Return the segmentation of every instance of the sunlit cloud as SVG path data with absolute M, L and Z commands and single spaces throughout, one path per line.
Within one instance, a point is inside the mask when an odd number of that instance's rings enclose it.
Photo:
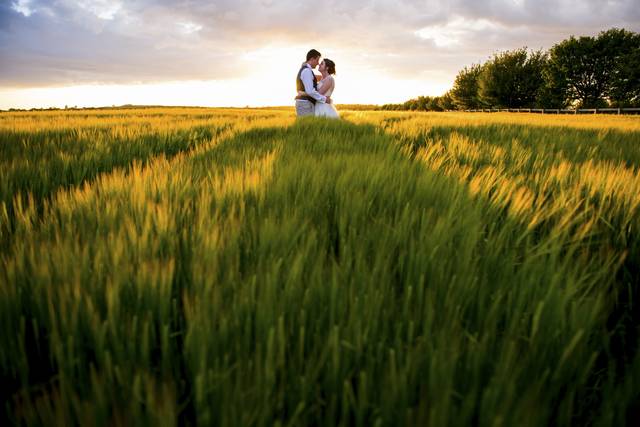
M 467 19 L 463 17 L 457 16 L 450 21 L 444 24 L 440 24 L 427 27 L 421 29 L 416 32 L 417 35 L 424 39 L 432 40 L 437 47 L 450 47 L 462 44 L 475 34 L 486 31 L 494 31 L 502 28 L 502 25 L 491 21 L 487 19 Z
M 93 14 L 97 17 L 104 20 L 113 20 L 116 15 L 122 8 L 122 3 L 117 1 L 109 0 L 82 0 L 77 2 L 78 7 L 87 11 Z
M 15 11 L 21 14 L 26 17 L 30 17 L 33 12 L 33 11 L 30 7 L 31 0 L 14 0 L 16 1 L 12 1 L 11 8 Z
M 202 30 L 204 26 L 195 23 L 193 22 L 179 22 L 178 25 L 182 33 L 187 34 L 191 34 L 196 33 Z

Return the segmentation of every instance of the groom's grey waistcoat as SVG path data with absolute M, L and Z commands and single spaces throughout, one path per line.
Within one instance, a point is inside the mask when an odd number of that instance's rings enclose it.
M 302 66 L 297 75 L 296 82 L 296 87 L 297 91 L 300 91 L 305 92 L 305 89 L 304 84 L 301 78 L 301 74 L 303 70 L 307 68 L 307 65 L 303 65 L 305 66 Z M 314 104 L 317 102 L 313 97 L 306 95 L 299 95 L 295 97 L 297 98 L 296 99 L 308 100 Z M 317 82 L 314 74 L 313 85 L 314 89 L 317 90 Z

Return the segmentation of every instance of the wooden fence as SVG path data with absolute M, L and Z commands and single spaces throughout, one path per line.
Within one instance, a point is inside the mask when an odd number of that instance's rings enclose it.
M 503 112 L 530 113 L 553 114 L 618 114 L 616 115 L 625 114 L 640 114 L 640 108 L 605 108 L 583 109 L 548 109 L 518 108 L 517 109 L 511 108 L 506 109 L 469 109 L 464 111 L 469 112 Z

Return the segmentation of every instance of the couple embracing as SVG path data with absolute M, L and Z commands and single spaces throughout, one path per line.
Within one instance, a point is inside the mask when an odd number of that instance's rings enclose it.
M 326 58 L 321 61 L 321 53 L 312 48 L 307 54 L 307 61 L 302 66 L 297 75 L 296 82 L 297 94 L 296 99 L 296 113 L 298 117 L 307 116 L 313 116 L 335 118 L 339 118 L 339 114 L 332 102 L 331 96 L 335 87 L 335 63 L 331 60 Z M 316 77 L 313 70 L 317 67 L 322 76 L 321 80 L 317 81 Z

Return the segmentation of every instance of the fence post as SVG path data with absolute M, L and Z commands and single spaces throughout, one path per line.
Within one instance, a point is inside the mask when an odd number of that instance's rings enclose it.
M 618 108 L 617 110 L 617 114 L 620 115 L 621 113 L 621 108 Z

